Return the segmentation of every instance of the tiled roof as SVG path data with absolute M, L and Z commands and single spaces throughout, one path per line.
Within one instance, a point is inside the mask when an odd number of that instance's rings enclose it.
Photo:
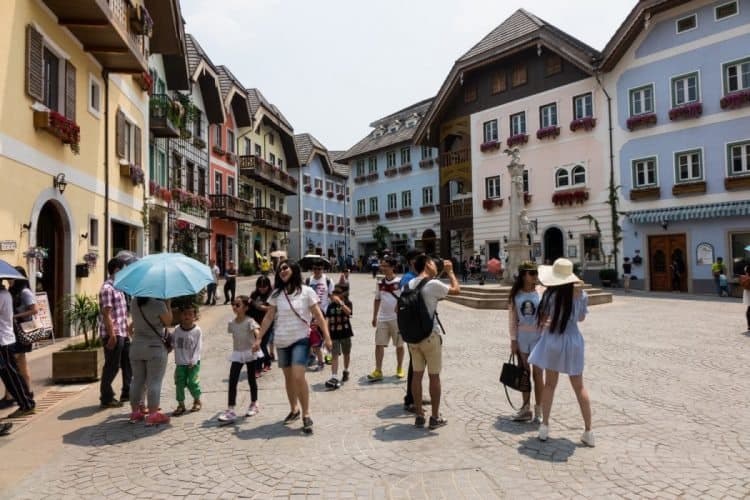
M 188 65 L 191 77 L 192 77 L 203 58 L 211 69 L 216 72 L 217 70 L 205 52 L 192 34 L 186 34 L 186 44 L 188 61 Z
M 337 174 L 343 177 L 349 177 L 351 170 L 350 166 L 346 164 L 337 162 L 339 159 L 343 157 L 345 151 L 329 151 L 329 158 L 331 159 L 333 171 Z
M 261 106 L 266 108 L 273 116 L 278 118 L 283 124 L 291 130 L 293 130 L 293 127 L 286 117 L 283 115 L 277 107 L 269 102 L 259 89 L 255 88 L 246 88 L 251 113 L 253 117 Z
M 300 164 L 305 165 L 309 164 L 315 152 L 316 148 L 321 155 L 328 155 L 327 149 L 314 137 L 308 133 L 303 133 L 301 134 L 295 134 L 294 139 L 295 147 Z
M 338 158 L 341 161 L 347 161 L 352 158 L 379 150 L 398 144 L 411 141 L 417 129 L 417 126 L 432 103 L 433 98 L 429 98 L 412 105 L 373 122 L 370 126 L 376 129 L 372 131 L 365 137 Z M 417 125 L 409 127 L 405 126 L 405 121 L 415 113 L 418 117 Z M 397 120 L 401 121 L 398 130 L 394 132 L 388 132 L 388 126 Z M 382 126 L 386 128 L 385 132 L 376 130 Z
M 233 86 L 242 93 L 242 97 L 246 97 L 244 87 L 225 65 L 218 65 L 217 70 L 223 98 L 226 98 Z

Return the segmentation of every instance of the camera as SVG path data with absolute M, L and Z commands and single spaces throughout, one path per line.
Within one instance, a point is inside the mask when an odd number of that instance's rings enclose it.
M 442 275 L 444 268 L 444 262 L 442 259 L 435 257 L 432 258 L 437 270 L 437 276 L 438 276 Z

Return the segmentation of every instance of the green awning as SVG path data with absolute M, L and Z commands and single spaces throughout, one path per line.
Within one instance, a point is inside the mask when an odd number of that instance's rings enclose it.
M 634 224 L 646 224 L 661 223 L 675 221 L 682 221 L 717 218 L 721 217 L 750 216 L 750 200 L 738 201 L 665 208 L 661 209 L 653 209 L 633 211 L 627 213 L 628 220 Z

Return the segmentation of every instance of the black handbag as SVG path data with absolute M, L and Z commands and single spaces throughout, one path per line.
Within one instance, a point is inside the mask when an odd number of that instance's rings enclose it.
M 515 356 L 512 352 L 507 363 L 504 363 L 501 372 L 499 382 L 504 385 L 507 398 L 511 406 L 516 409 L 510 399 L 507 389 L 510 388 L 520 392 L 531 392 L 531 387 L 530 372 L 524 368 L 520 360 L 516 360 Z

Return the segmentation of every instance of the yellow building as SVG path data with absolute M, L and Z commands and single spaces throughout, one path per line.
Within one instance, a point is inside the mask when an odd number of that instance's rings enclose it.
M 63 335 L 62 306 L 66 294 L 96 292 L 105 276 L 107 259 L 123 248 L 141 253 L 143 245 L 144 166 L 148 141 L 148 58 L 152 34 L 160 33 L 160 44 L 169 45 L 180 20 L 176 0 L 78 0 L 4 0 L 0 24 L 0 59 L 4 66 L 4 77 L 0 82 L 0 182 L 0 258 L 28 269 L 33 287 L 47 292 L 57 335 Z

